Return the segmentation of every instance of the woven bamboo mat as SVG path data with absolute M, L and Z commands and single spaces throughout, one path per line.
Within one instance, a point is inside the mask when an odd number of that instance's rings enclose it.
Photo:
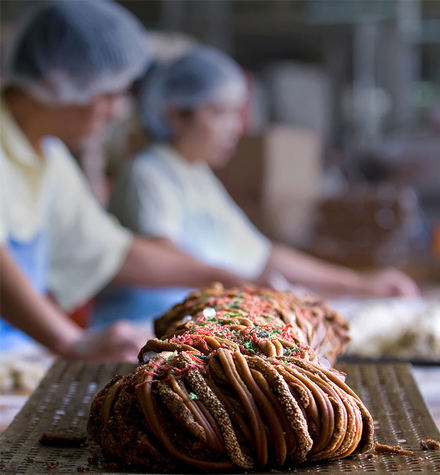
M 95 393 L 115 375 L 130 372 L 135 366 L 124 364 L 109 364 L 58 360 L 19 414 L 0 439 L 0 472 L 11 474 L 76 474 L 80 472 L 99 473 L 109 473 L 102 464 L 90 465 L 88 459 L 97 448 L 89 441 L 84 446 L 73 448 L 58 448 L 39 445 L 38 441 L 43 432 L 52 432 L 71 435 L 85 435 L 89 408 Z M 267 472 L 272 474 L 289 473 L 314 474 L 358 474 L 366 472 L 380 474 L 397 473 L 401 475 L 416 473 L 440 474 L 440 451 L 420 451 L 419 441 L 428 438 L 439 440 L 440 434 L 422 398 L 412 375 L 410 366 L 403 364 L 355 364 L 341 363 L 337 368 L 347 373 L 347 382 L 360 395 L 372 414 L 375 422 L 376 440 L 389 445 L 398 445 L 413 451 L 413 455 L 382 455 L 369 459 L 350 458 L 332 462 L 321 462 L 303 466 Z

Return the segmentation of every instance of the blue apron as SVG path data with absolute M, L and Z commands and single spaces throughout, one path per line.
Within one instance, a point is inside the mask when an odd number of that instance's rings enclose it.
M 92 326 L 95 328 L 104 328 L 116 322 L 121 319 L 125 319 L 140 324 L 153 320 L 161 315 L 175 304 L 179 303 L 186 298 L 192 289 L 186 287 L 146 288 L 131 288 L 113 285 L 101 293 L 97 299 L 94 306 L 94 313 L 92 319 Z
M 48 277 L 50 262 L 50 240 L 49 229 L 46 227 L 33 238 L 26 242 L 19 241 L 9 237 L 6 247 L 12 258 L 20 270 L 30 282 L 35 291 L 40 294 L 45 294 L 48 289 Z M 0 318 L 0 350 L 8 350 L 29 344 L 35 340 Z M 53 139 L 50 137 L 45 137 L 42 142 L 48 160 L 50 160 L 50 147 Z M 54 202 L 53 195 L 48 201 L 49 212 Z
M 48 229 L 36 235 L 33 239 L 27 242 L 20 242 L 10 238 L 6 247 L 12 258 L 21 271 L 28 279 L 36 292 L 43 294 L 47 292 L 47 283 L 50 260 L 50 252 L 49 247 L 50 241 Z M 27 335 L 0 318 L 0 350 L 10 350 L 33 342 L 33 339 Z

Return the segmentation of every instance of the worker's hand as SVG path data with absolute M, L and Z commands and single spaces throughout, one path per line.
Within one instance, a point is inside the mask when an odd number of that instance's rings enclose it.
M 371 295 L 378 297 L 395 297 L 399 296 L 404 297 L 416 297 L 420 295 L 419 288 L 412 278 L 400 271 L 394 268 L 388 268 L 371 272 L 361 273 L 361 279 L 362 291 Z
M 136 363 L 138 354 L 140 349 L 149 338 L 153 338 L 153 335 L 147 331 L 141 331 L 133 326 L 128 321 L 121 321 L 101 332 L 94 332 L 90 331 L 84 332 L 83 336 L 63 352 L 63 356 L 80 359 L 95 360 L 101 360 L 123 362 L 131 362 Z

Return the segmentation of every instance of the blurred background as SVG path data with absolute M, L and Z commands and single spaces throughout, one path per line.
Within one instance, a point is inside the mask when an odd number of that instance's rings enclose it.
M 148 29 L 156 58 L 160 61 L 169 61 L 198 43 L 207 43 L 220 48 L 235 58 L 245 70 L 248 78 L 249 98 L 245 113 L 246 132 L 233 159 L 218 175 L 234 199 L 261 231 L 270 237 L 295 246 L 322 258 L 358 269 L 392 265 L 410 274 L 421 285 L 424 297 L 440 297 L 440 0 L 139 0 L 120 2 L 140 19 Z M 376 303 L 355 315 L 350 308 L 336 307 L 350 317 L 355 336 L 352 353 L 379 354 L 379 349 L 408 358 L 408 353 L 397 353 L 397 344 L 402 351 L 432 359 L 432 341 L 440 342 L 439 305 L 430 307 L 427 302 L 387 302 L 381 306 Z M 122 164 L 145 146 L 146 137 L 134 114 L 134 104 L 127 98 L 124 117 L 102 136 L 96 136 L 79 150 L 72 150 L 87 178 L 96 197 L 105 206 L 111 193 L 113 181 Z M 31 9 L 45 2 L 37 0 L 0 0 L 0 44 L 13 33 L 19 20 Z M 13 373 L 4 365 L 15 380 L 15 387 L 33 388 L 44 372 L 41 366 L 32 368 L 29 361 L 18 367 L 14 360 Z M 436 420 L 440 421 L 438 401 L 438 378 L 433 373 L 419 372 L 417 376 L 431 402 Z M 9 415 L 4 417 L 0 432 L 18 410 L 15 401 Z M 396 347 L 390 347 L 389 336 L 397 333 Z M 5 415 L 9 403 L 0 402 L 0 408 Z M 409 343 L 421 341 L 421 351 Z M 80 310 L 77 314 L 79 323 L 84 319 Z M 29 378 L 29 368 L 36 380 Z
M 157 58 L 162 61 L 175 57 L 199 42 L 215 45 L 233 56 L 247 72 L 249 87 L 249 102 L 245 113 L 246 133 L 233 160 L 219 175 L 231 195 L 261 230 L 270 236 L 332 261 L 358 268 L 391 265 L 401 268 L 420 281 L 436 281 L 440 276 L 440 2 L 428 0 L 386 0 L 382 1 L 342 0 L 247 0 L 150 0 L 120 2 L 137 16 L 149 30 Z M 96 137 L 81 150 L 74 151 L 98 199 L 105 205 L 115 176 L 122 162 L 142 148 L 145 140 L 132 112 L 133 104 L 127 101 L 125 118 L 113 126 L 104 137 Z M 43 1 L 1 1 L 1 42 L 14 30 L 14 25 L 27 11 Z

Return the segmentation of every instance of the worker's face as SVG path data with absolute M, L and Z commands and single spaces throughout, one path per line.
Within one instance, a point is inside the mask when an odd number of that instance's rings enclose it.
M 226 164 L 235 152 L 238 141 L 243 132 L 243 107 L 244 103 L 236 101 L 219 105 L 204 105 L 198 108 L 185 117 L 183 114 L 177 122 L 177 132 L 176 136 L 182 138 L 194 151 L 194 155 L 200 159 L 206 161 L 212 168 L 218 168 Z
M 127 97 L 125 91 L 112 94 L 104 94 L 94 97 L 92 101 L 86 105 L 70 105 L 57 108 L 55 117 L 59 131 L 58 137 L 70 146 L 79 146 L 92 136 L 96 135 L 103 131 L 110 122 L 123 113 Z

